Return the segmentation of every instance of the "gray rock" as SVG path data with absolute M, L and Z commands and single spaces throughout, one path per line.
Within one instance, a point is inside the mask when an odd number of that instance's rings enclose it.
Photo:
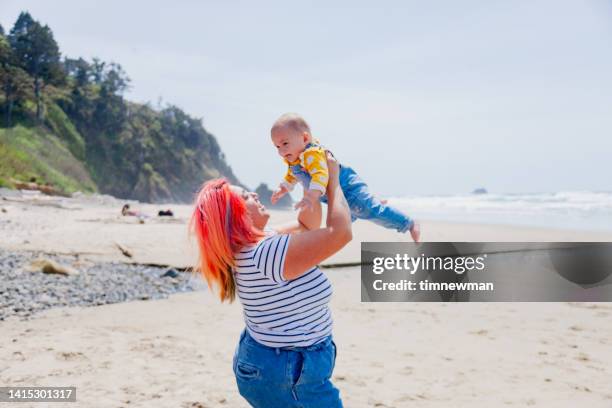
M 166 272 L 160 277 L 165 277 L 176 278 L 179 276 L 179 272 L 172 268 L 170 268 L 166 270 Z

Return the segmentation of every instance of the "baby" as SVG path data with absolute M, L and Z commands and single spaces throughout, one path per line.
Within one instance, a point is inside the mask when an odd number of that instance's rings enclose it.
M 317 201 L 327 202 L 325 194 L 328 180 L 328 172 L 325 148 L 320 145 L 319 141 L 313 138 L 308 124 L 300 115 L 289 113 L 281 116 L 274 124 L 271 130 L 272 141 L 288 167 L 285 177 L 271 197 L 272 203 L 276 203 L 279 199 L 293 189 L 298 182 L 304 186 L 304 195 L 302 200 L 295 207 L 304 210 L 311 209 Z M 396 230 L 400 232 L 410 232 L 412 238 L 415 242 L 419 242 L 420 232 L 419 224 L 400 211 L 388 205 L 371 194 L 367 185 L 350 167 L 340 165 L 339 182 L 350 208 L 353 221 L 358 218 L 370 220 L 384 227 Z

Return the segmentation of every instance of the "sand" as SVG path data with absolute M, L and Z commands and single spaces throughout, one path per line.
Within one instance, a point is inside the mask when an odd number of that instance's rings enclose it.
M 335 292 L 332 302 L 338 356 L 334 378 L 347 407 L 477 407 L 510 406 L 611 408 L 612 404 L 612 324 L 612 304 L 531 303 L 443 304 L 405 303 L 384 304 L 360 303 L 359 268 L 327 268 Z M 207 291 L 172 296 L 167 300 L 131 302 L 97 307 L 53 309 L 24 322 L 13 318 L 0 323 L 0 384 L 15 386 L 77 386 L 77 404 L 53 404 L 59 407 L 248 407 L 237 393 L 230 361 L 243 324 L 239 304 L 221 304 Z M 7 212 L 0 212 L 1 247 L 16 250 L 27 249 L 79 254 L 93 259 L 120 260 L 179 265 L 189 264 L 192 255 L 184 230 L 189 206 L 140 206 L 145 213 L 171 207 L 178 216 L 176 220 L 162 221 L 152 218 L 140 225 L 136 219 L 117 217 L 121 201 L 39 199 L 37 204 L 29 201 L 0 201 Z M 423 222 L 423 239 L 433 241 L 528 241 L 611 240 L 611 234 L 432 222 Z M 360 240 L 399 240 L 397 235 L 367 223 L 355 224 L 355 241 L 330 263 L 358 261 Z M 127 259 L 116 248 L 115 241 L 132 249 L 135 258 Z M 291 217 L 291 212 L 274 212 L 274 222 Z

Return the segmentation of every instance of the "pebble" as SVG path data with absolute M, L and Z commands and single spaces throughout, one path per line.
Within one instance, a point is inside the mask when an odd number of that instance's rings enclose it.
M 164 268 L 114 262 L 90 263 L 86 266 L 79 266 L 80 274 L 69 276 L 31 272 L 31 263 L 42 255 L 32 251 L 12 252 L 0 249 L 0 321 L 12 316 L 16 316 L 21 319 L 27 319 L 39 312 L 52 308 L 70 306 L 93 306 L 137 300 L 152 300 L 165 298 L 174 293 L 190 292 L 196 290 L 206 290 L 199 278 L 189 273 L 181 273 L 172 268 Z M 79 261 L 78 257 L 49 255 L 44 256 L 62 265 L 72 265 Z
M 167 270 L 166 271 L 162 276 L 163 277 L 176 278 L 179 276 L 179 272 L 172 268 L 171 268 Z

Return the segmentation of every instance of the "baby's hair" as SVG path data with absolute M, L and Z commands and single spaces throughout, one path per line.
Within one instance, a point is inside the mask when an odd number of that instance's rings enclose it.
M 308 124 L 303 117 L 295 113 L 285 113 L 276 120 L 271 130 L 271 134 L 280 129 L 289 129 L 293 131 L 301 133 L 305 132 L 311 134 L 310 128 Z

